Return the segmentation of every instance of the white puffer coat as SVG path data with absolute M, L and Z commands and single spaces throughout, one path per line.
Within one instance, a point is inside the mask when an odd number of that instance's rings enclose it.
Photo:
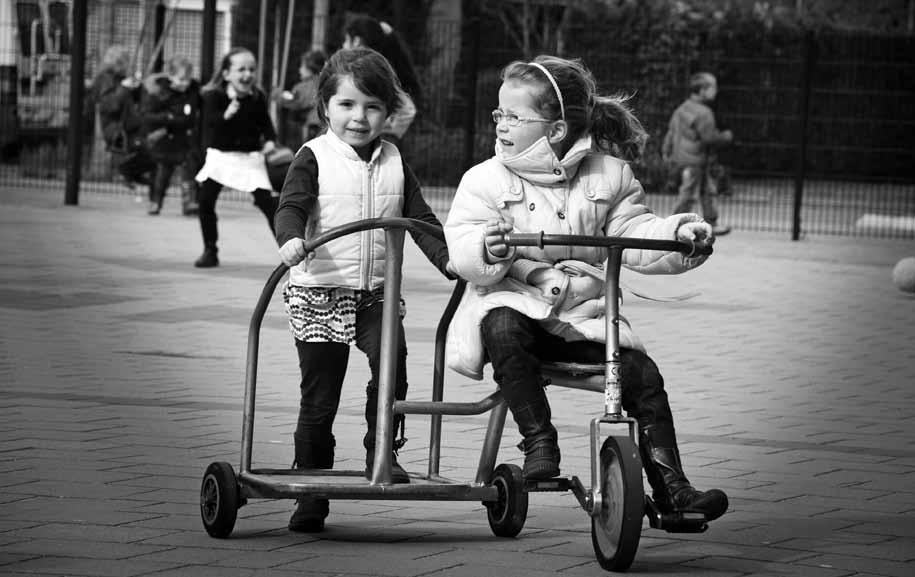
M 555 265 L 564 261 L 579 261 L 597 267 L 604 267 L 605 249 L 567 246 L 516 247 L 502 260 L 487 255 L 484 239 L 487 220 L 498 219 L 513 223 L 515 232 L 528 233 L 601 235 L 674 240 L 680 224 L 702 220 L 697 214 L 679 214 L 664 218 L 654 215 L 644 203 L 644 190 L 624 161 L 592 150 L 590 136 L 577 141 L 561 161 L 556 158 L 527 158 L 508 167 L 495 157 L 471 168 L 464 176 L 458 188 L 444 228 L 453 268 L 469 283 L 449 329 L 447 355 L 449 368 L 472 378 L 482 379 L 483 353 L 480 323 L 488 311 L 501 306 L 511 307 L 540 322 L 549 331 L 570 341 L 583 340 L 605 341 L 603 297 L 588 299 L 571 308 L 559 306 L 543 295 L 542 287 L 529 286 L 509 274 L 515 259 L 526 259 Z M 679 253 L 647 250 L 625 250 L 622 264 L 629 269 L 646 274 L 677 274 L 698 266 L 708 257 L 702 256 L 688 258 Z M 644 349 L 624 318 L 620 325 L 620 343 L 623 347 Z

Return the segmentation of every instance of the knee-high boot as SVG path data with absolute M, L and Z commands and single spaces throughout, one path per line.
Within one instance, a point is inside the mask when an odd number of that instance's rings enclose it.
M 500 387 L 523 439 L 519 446 L 525 456 L 523 471 L 525 478 L 533 480 L 554 478 L 560 474 L 559 464 L 561 459 L 557 431 L 551 421 L 551 409 L 544 389 L 541 385 L 531 388 L 512 383 L 503 382 Z
M 655 424 L 640 427 L 640 438 L 639 447 L 647 479 L 653 490 L 653 499 L 662 512 L 694 512 L 704 514 L 709 521 L 716 519 L 725 513 L 728 507 L 728 499 L 726 494 L 718 488 L 700 492 L 691 485 L 683 472 L 673 424 Z
M 367 479 L 371 479 L 374 466 L 376 440 L 378 387 L 370 382 L 366 388 L 365 418 L 367 426 L 367 430 L 363 440 L 366 451 L 366 462 L 365 475 Z M 397 431 L 403 429 L 404 415 L 394 415 L 391 433 L 393 452 L 391 456 L 391 482 L 397 484 L 409 483 L 410 479 L 407 473 L 397 461 L 396 457 L 398 449 L 402 446 L 405 441 L 401 435 L 400 441 L 396 440 Z
M 333 468 L 335 440 L 333 435 L 325 431 L 311 430 L 296 430 L 294 435 L 295 447 L 295 460 L 292 468 L 303 469 L 328 469 Z M 329 513 L 329 500 L 311 497 L 302 497 L 296 500 L 297 507 L 290 519 L 288 527 L 290 531 L 303 532 L 321 532 L 324 528 L 324 522 Z
M 197 189 L 197 183 L 192 180 L 186 180 L 181 182 L 182 213 L 185 216 L 192 216 L 198 214 Z

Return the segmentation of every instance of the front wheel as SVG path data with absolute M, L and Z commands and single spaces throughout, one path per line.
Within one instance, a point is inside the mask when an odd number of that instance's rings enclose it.
M 207 532 L 210 536 L 217 538 L 226 538 L 232 531 L 237 518 L 237 511 L 241 505 L 239 489 L 235 474 L 230 464 L 223 462 L 213 462 L 207 468 L 203 477 L 200 496 L 200 508 L 202 521 Z
M 522 529 L 526 520 L 528 509 L 528 495 L 524 490 L 524 480 L 521 468 L 515 465 L 501 464 L 494 470 L 492 484 L 498 490 L 498 500 L 494 502 L 486 502 L 488 520 L 494 535 L 502 537 L 516 537 Z
M 639 544 L 644 508 L 644 496 L 641 471 L 641 463 L 635 443 L 628 437 L 611 437 L 607 438 L 600 452 L 600 488 L 601 496 L 600 507 L 592 517 L 592 543 L 598 561 L 605 570 L 621 572 L 626 571 L 633 561 Z

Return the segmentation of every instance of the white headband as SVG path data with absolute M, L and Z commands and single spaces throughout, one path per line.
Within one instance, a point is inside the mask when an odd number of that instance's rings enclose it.
M 537 68 L 543 72 L 553 87 L 558 99 L 560 106 L 562 120 L 565 120 L 564 104 L 561 92 L 557 83 L 552 74 L 548 70 L 548 69 L 539 63 L 535 62 L 529 62 L 528 64 Z

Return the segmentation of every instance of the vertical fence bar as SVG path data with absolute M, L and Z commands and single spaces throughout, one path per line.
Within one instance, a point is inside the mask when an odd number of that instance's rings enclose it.
M 214 65 L 216 15 L 216 0 L 204 0 L 204 5 L 202 17 L 202 42 L 200 72 L 200 78 L 203 83 L 208 81 L 213 72 Z
M 807 141 L 807 131 L 809 120 L 809 104 L 812 80 L 813 60 L 815 56 L 815 37 L 812 31 L 806 31 L 802 47 L 802 69 L 800 81 L 798 120 L 798 137 L 797 164 L 795 173 L 793 223 L 792 228 L 792 240 L 799 240 L 801 232 L 801 217 L 803 193 L 806 169 Z
M 70 56 L 70 73 L 69 100 L 67 174 L 65 197 L 65 205 L 77 205 L 79 200 L 79 190 L 81 175 L 82 142 L 84 86 L 88 8 L 87 10 L 87 0 L 74 0 L 72 7 L 72 18 L 73 26 Z
M 160 3 L 155 6 L 154 11 L 153 42 L 154 47 L 160 47 L 160 43 L 164 42 L 163 37 L 167 33 L 166 26 L 166 12 L 167 8 L 164 3 Z M 164 49 L 154 51 L 152 55 L 152 61 L 147 65 L 146 69 L 147 73 L 151 72 L 158 73 L 162 71 L 164 64 L 164 59 L 163 57 Z M 177 11 L 177 5 L 173 8 Z
M 467 37 L 464 41 L 470 43 L 469 61 L 467 65 L 467 77 L 464 116 L 464 145 L 462 161 L 464 170 L 468 169 L 473 165 L 476 135 L 477 84 L 477 77 L 479 66 L 480 22 L 478 18 L 472 18 L 468 24 Z

